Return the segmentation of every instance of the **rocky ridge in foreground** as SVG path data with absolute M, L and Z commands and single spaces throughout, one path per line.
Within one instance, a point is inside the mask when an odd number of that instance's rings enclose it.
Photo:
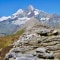
M 11 48 L 10 50 L 5 56 L 5 60 L 41 60 L 42 58 L 42 60 L 46 59 L 47 60 L 54 59 L 58 59 L 59 60 L 60 58 L 60 36 L 59 31 L 53 28 L 46 26 L 42 24 L 38 23 L 39 22 L 35 20 L 37 19 L 32 18 L 34 19 L 31 20 L 35 22 L 31 23 L 28 21 L 30 23 L 26 23 L 23 27 L 25 30 L 25 32 L 19 37 L 18 41 L 16 41 L 12 44 L 13 46 L 12 50 Z M 29 27 L 26 27 L 27 26 Z

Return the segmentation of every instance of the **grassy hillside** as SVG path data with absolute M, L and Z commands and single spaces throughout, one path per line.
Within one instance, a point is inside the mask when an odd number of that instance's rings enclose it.
M 19 36 L 24 33 L 25 29 L 24 31 L 23 29 L 16 32 L 16 33 L 8 36 L 0 37 L 0 48 L 4 48 L 0 51 L 0 60 L 4 60 L 5 54 L 13 47 L 11 46 L 7 46 L 12 43 L 16 40 L 18 40 Z
M 5 47 L 14 42 L 15 39 L 16 41 L 19 37 L 24 31 L 23 29 L 16 32 L 16 33 L 8 36 L 0 37 L 0 48 L 1 48 Z

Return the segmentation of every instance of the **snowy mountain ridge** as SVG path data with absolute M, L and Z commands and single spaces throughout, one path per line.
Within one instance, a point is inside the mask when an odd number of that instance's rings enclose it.
M 27 9 L 24 10 L 20 9 L 15 13 L 10 16 L 5 17 L 7 16 L 5 16 L 1 17 L 0 20 L 0 34 L 5 35 L 12 34 L 13 33 L 23 25 L 29 20 L 33 17 L 39 21 L 40 22 L 47 25 L 54 26 L 54 27 L 60 25 L 60 16 L 55 14 L 49 14 L 43 11 L 36 9 L 31 5 L 29 5 Z M 4 27 L 4 28 L 3 29 L 3 27 Z

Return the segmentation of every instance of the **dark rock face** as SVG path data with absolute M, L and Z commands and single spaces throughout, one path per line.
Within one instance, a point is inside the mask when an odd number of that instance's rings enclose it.
M 47 32 L 43 33 L 42 31 L 41 33 L 37 33 L 38 35 L 43 36 L 48 36 Z
M 44 30 L 36 33 L 39 34 L 37 35 L 44 36 L 54 35 L 58 35 L 58 31 L 56 30 L 49 30 L 51 31 L 46 30 L 48 31 Z

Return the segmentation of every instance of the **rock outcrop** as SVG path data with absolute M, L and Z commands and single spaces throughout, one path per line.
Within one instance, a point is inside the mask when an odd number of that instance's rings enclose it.
M 60 38 L 59 31 L 58 30 L 53 28 L 52 30 L 51 27 L 46 26 L 41 24 L 38 24 L 34 23 L 32 27 L 32 24 L 30 27 L 29 25 L 27 29 L 27 24 L 28 26 L 27 22 L 25 26 L 26 28 L 26 32 L 25 30 L 24 34 L 22 34 L 19 38 L 19 40 L 14 42 L 13 44 L 13 48 L 5 55 L 5 60 L 37 60 L 44 59 L 42 60 L 47 59 L 60 59 Z

